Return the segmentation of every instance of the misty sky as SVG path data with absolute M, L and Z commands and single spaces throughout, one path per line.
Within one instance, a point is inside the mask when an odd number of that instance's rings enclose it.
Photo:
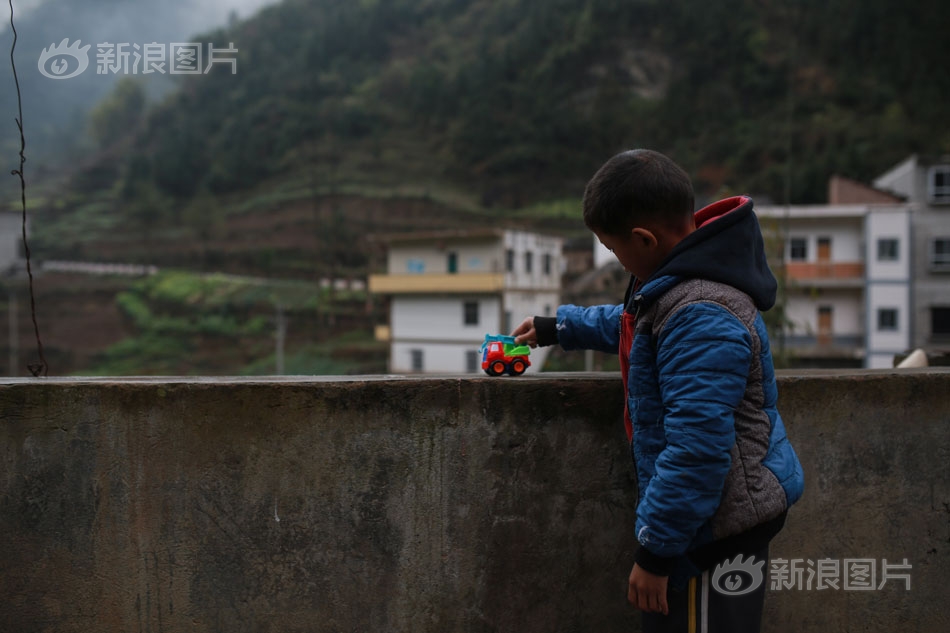
M 169 2 L 165 0 L 129 0 L 125 6 L 140 5 L 140 9 L 152 13 L 161 14 L 169 19 L 173 18 L 182 28 L 184 36 L 225 24 L 231 11 L 236 10 L 240 18 L 247 18 L 266 5 L 275 4 L 279 0 L 184 0 L 180 2 Z M 13 0 L 15 20 L 28 16 L 35 8 L 44 3 L 61 2 L 65 0 Z M 3 0 L 0 4 L 0 35 L 9 30 L 9 0 Z M 174 11 L 167 11 L 168 6 L 175 6 Z
M 275 4 L 280 0 L 12 0 L 18 35 L 16 59 L 25 116 L 24 123 L 34 157 L 56 155 L 63 139 L 80 139 L 88 129 L 86 113 L 110 91 L 117 80 L 127 74 L 110 73 L 98 74 L 96 68 L 64 81 L 57 81 L 41 75 L 37 64 L 43 50 L 66 39 L 93 46 L 101 42 L 131 45 L 197 41 L 221 47 L 229 44 L 200 37 L 226 25 L 233 10 L 241 20 L 251 17 L 267 5 Z M 8 0 L 0 0 L 0 60 L 0 115 L 0 148 L 7 151 L 0 156 L 0 167 L 6 170 L 11 148 L 19 144 L 18 133 L 13 123 L 16 105 L 9 54 L 13 39 L 10 29 Z M 139 75 L 149 97 L 156 99 L 174 87 L 170 77 L 153 73 L 147 76 Z M 233 43 L 240 51 L 243 42 L 237 41 Z

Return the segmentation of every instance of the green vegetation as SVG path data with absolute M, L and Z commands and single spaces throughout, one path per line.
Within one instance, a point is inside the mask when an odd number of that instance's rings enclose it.
M 592 171 L 615 150 L 646 145 L 669 153 L 693 174 L 701 197 L 733 191 L 801 203 L 820 201 L 833 171 L 866 181 L 914 151 L 950 151 L 950 127 L 941 108 L 950 90 L 950 74 L 939 70 L 914 79 L 950 52 L 942 25 L 950 21 L 950 4 L 932 1 L 908 5 L 892 0 L 781 3 L 741 0 L 701 3 L 696 0 L 552 0 L 548 2 L 471 0 L 365 2 L 288 0 L 248 20 L 197 38 L 202 41 L 233 41 L 240 51 L 238 73 L 218 65 L 207 75 L 182 78 L 178 91 L 142 115 L 140 86 L 126 80 L 91 114 L 92 129 L 106 152 L 73 177 L 71 212 L 106 216 L 100 223 L 84 220 L 94 233 L 113 229 L 117 213 L 147 238 L 162 227 L 185 225 L 185 239 L 207 231 L 208 220 L 181 221 L 182 209 L 194 216 L 194 199 L 213 197 L 223 215 L 331 195 L 422 198 L 436 201 L 457 213 L 490 211 L 538 222 L 577 213 L 573 203 Z M 58 249 L 54 223 L 54 233 L 40 238 L 45 248 Z
M 150 372 L 220 372 L 272 363 L 271 314 L 276 304 L 329 321 L 358 299 L 317 288 L 319 278 L 364 277 L 383 261 L 370 234 L 420 228 L 510 225 L 573 236 L 582 232 L 579 199 L 587 179 L 608 156 L 627 147 L 651 147 L 669 154 L 692 174 L 699 202 L 731 193 L 750 193 L 760 201 L 823 202 L 828 178 L 834 172 L 866 182 L 912 153 L 950 152 L 950 124 L 944 112 L 950 77 L 940 61 L 950 58 L 950 2 L 859 0 L 776 2 L 772 0 L 364 0 L 286 0 L 248 20 L 191 39 L 239 48 L 237 74 L 220 64 L 207 75 L 177 77 L 177 87 L 157 104 L 147 106 L 140 83 L 122 80 L 86 121 L 95 143 L 67 173 L 41 174 L 31 183 L 32 243 L 36 257 L 132 261 L 178 268 L 297 278 L 299 286 L 172 273 L 144 281 L 117 299 L 140 335 L 107 350 L 98 369 L 111 373 L 132 372 L 136 353 Z M 287 355 L 287 367 L 332 367 L 334 372 L 352 370 L 313 339 Z M 228 363 L 216 365 L 206 352 L 225 339 Z M 785 317 L 777 311 L 768 317 L 775 328 Z
M 309 344 L 287 355 L 284 361 L 284 375 L 332 375 L 377 374 L 385 372 L 389 347 L 374 340 L 371 332 L 358 330 L 349 332 L 332 341 L 319 344 Z M 262 375 L 273 373 L 276 362 L 274 354 L 269 355 L 248 365 L 241 371 L 241 375 Z
M 89 121 L 93 137 L 100 147 L 107 147 L 119 141 L 138 126 L 144 113 L 145 103 L 145 95 L 143 87 L 136 80 L 129 78 L 124 78 L 119 81 L 111 94 L 100 102 L 89 114 Z
M 274 352 L 275 319 L 278 307 L 298 329 L 315 318 L 346 314 L 352 304 L 365 301 L 365 293 L 350 291 L 332 291 L 319 285 L 300 282 L 277 282 L 219 274 L 201 275 L 179 271 L 168 271 L 137 281 L 115 298 L 120 311 L 131 323 L 136 334 L 113 345 L 103 352 L 94 366 L 82 372 L 97 375 L 160 374 L 273 374 L 275 369 Z M 385 349 L 371 339 L 371 333 L 357 330 L 346 336 L 334 337 L 328 334 L 319 341 L 299 335 L 289 347 L 284 373 L 324 374 L 345 373 L 369 367 L 377 371 L 384 369 Z

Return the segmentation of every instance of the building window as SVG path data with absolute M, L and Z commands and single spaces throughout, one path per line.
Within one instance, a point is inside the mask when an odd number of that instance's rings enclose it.
M 423 349 L 410 349 L 411 363 L 411 370 L 414 372 L 424 372 Z
M 543 316 L 547 317 L 551 317 L 552 308 L 550 304 L 545 304 L 543 310 Z
M 406 263 L 407 272 L 413 274 L 421 274 L 425 272 L 425 264 L 424 260 L 420 259 L 408 259 Z
M 513 321 L 513 312 L 507 309 L 504 313 L 504 321 L 502 331 L 507 334 L 513 330 L 512 319 Z
M 950 338 L 950 307 L 931 307 L 931 336 L 942 339 Z
M 466 351 L 466 371 L 469 373 L 477 373 L 479 366 L 479 355 L 478 351 L 470 351 Z
M 936 269 L 950 270 L 950 238 L 936 238 L 931 244 L 931 266 Z
M 525 273 L 532 273 L 533 267 L 533 253 L 529 251 L 525 253 Z
M 474 301 L 472 302 L 464 302 L 464 325 L 479 325 L 479 303 Z
M 928 172 L 928 199 L 931 204 L 950 204 L 950 164 L 931 167 Z
M 448 273 L 453 274 L 458 273 L 458 254 L 455 252 L 449 252 L 447 255 L 447 269 Z
M 895 308 L 882 308 L 877 310 L 877 327 L 878 331 L 894 331 L 898 329 L 898 310 Z
M 789 239 L 789 259 L 792 261 L 806 261 L 808 257 L 807 240 L 806 238 L 794 237 Z
M 899 243 L 897 238 L 883 238 L 877 240 L 877 261 L 897 261 L 899 257 Z
M 513 249 L 506 249 L 506 272 L 514 272 L 515 257 L 515 253 Z
M 552 267 L 552 256 L 548 253 L 543 254 L 542 262 L 543 274 L 546 275 L 550 275 Z

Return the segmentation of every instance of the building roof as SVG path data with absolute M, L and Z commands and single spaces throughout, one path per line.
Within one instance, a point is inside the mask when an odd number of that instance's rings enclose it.
M 390 243 L 401 242 L 424 242 L 450 239 L 455 240 L 470 240 L 503 237 L 505 230 L 498 228 L 477 228 L 475 229 L 453 229 L 394 233 L 373 235 L 370 239 L 377 241 Z
M 852 179 L 837 175 L 833 175 L 829 180 L 828 189 L 828 200 L 830 205 L 869 204 L 890 204 L 902 202 L 902 198 Z
M 865 216 L 868 211 L 868 204 L 854 205 L 806 205 L 778 206 L 755 206 L 756 216 L 781 219 L 786 218 L 859 218 Z

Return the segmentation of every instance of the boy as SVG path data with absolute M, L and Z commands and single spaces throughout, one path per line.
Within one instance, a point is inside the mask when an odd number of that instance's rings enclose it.
M 722 200 L 693 214 L 693 191 L 687 174 L 667 157 L 649 150 L 633 150 L 612 157 L 587 184 L 583 202 L 584 222 L 632 275 L 624 304 L 589 307 L 560 306 L 554 318 L 528 318 L 513 331 L 518 343 L 543 346 L 558 343 L 565 349 L 595 349 L 619 353 L 625 390 L 625 425 L 636 467 L 640 491 L 635 532 L 639 545 L 628 583 L 628 600 L 643 611 L 643 631 L 759 631 L 767 572 L 768 543 L 783 526 L 787 510 L 803 493 L 803 473 L 776 407 L 777 390 L 766 329 L 760 313 L 774 305 L 777 284 L 767 265 L 761 233 L 749 198 L 742 196 Z

